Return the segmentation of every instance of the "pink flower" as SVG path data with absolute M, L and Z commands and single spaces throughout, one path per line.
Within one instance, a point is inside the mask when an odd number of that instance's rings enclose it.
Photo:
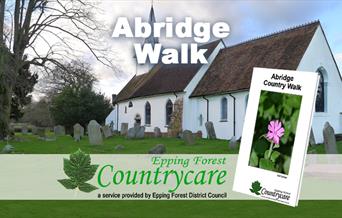
M 272 120 L 274 121 L 270 121 L 270 123 L 268 125 L 268 130 L 267 137 L 270 141 L 271 139 L 275 144 L 279 144 L 280 139 L 284 134 L 285 129 L 282 126 L 282 125 L 281 121 L 277 120 Z

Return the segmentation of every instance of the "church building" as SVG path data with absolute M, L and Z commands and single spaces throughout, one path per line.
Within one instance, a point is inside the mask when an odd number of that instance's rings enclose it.
M 342 95 L 342 78 L 328 43 L 320 22 L 316 21 L 311 23 L 288 29 L 228 47 L 220 40 L 215 41 L 199 46 L 208 50 L 205 54 L 209 64 L 179 64 L 165 65 L 161 63 L 155 65 L 146 73 L 134 75 L 124 88 L 113 99 L 114 108 L 107 118 L 106 123 L 113 123 L 113 129 L 120 131 L 121 123 L 128 123 L 129 128 L 133 126 L 137 117 L 146 128 L 145 132 L 153 132 L 154 127 L 159 127 L 163 133 L 167 133 L 174 107 L 176 99 L 182 99 L 183 104 L 182 115 L 182 130 L 201 131 L 205 139 L 207 136 L 205 126 L 206 121 L 213 122 L 217 138 L 222 139 L 239 138 L 241 137 L 253 67 L 270 68 L 316 72 L 320 75 L 320 79 L 313 122 L 313 131 L 316 142 L 320 144 L 323 140 L 322 130 L 325 122 L 329 122 L 334 129 L 336 133 L 342 133 L 342 106 L 340 102 Z M 154 18 L 153 7 L 149 16 Z

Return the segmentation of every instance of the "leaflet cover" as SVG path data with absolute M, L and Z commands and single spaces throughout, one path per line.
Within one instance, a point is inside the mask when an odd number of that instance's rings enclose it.
M 300 192 L 302 178 L 309 139 L 313 113 L 319 77 L 318 73 L 312 72 L 304 72 L 274 69 L 254 68 L 242 136 L 233 188 L 234 191 L 292 206 L 297 206 Z

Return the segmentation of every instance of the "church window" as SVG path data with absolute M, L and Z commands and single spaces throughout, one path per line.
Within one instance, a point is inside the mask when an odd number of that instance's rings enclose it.
M 320 79 L 319 77 L 319 82 L 317 92 L 316 102 L 315 107 L 315 111 L 318 112 L 325 112 L 325 104 L 326 90 L 324 76 L 324 70 L 323 68 L 319 68 L 317 72 L 318 72 Z
M 227 121 L 227 105 L 228 107 L 227 99 L 228 98 L 224 97 L 221 99 L 221 121 Z
M 151 106 L 149 102 L 146 102 L 145 107 L 145 125 L 150 125 L 151 123 Z
M 169 99 L 166 104 L 166 125 L 169 125 L 171 121 L 171 117 L 173 110 L 173 104 L 171 100 Z

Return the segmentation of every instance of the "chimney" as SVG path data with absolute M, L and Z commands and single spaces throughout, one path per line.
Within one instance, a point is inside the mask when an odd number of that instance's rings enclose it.
M 112 94 L 112 105 L 115 106 L 115 102 L 117 95 L 116 94 Z

